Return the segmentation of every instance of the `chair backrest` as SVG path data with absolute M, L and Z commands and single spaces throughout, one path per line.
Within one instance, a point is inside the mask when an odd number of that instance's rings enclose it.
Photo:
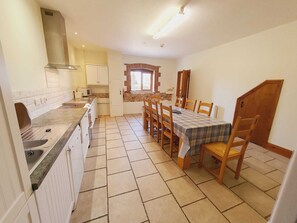
M 144 110 L 148 117 L 151 117 L 151 100 L 149 98 L 145 98 L 144 101 Z
M 185 107 L 184 108 L 188 110 L 190 110 L 194 112 L 195 111 L 196 103 L 197 105 L 197 100 L 192 100 L 187 98 L 186 100 Z
M 208 103 L 200 101 L 198 106 L 197 113 L 206 114 L 208 116 L 210 116 L 212 111 L 213 103 Z
M 173 132 L 173 125 L 172 110 L 172 106 L 166 106 L 162 104 L 160 104 L 161 110 L 161 121 L 162 131 L 164 131 L 164 127 L 165 128 L 171 132 L 172 134 Z
M 148 97 L 152 100 L 150 101 L 155 101 L 159 103 L 160 103 L 161 100 L 161 96 L 159 95 L 154 94 L 152 95 L 151 95 Z
M 239 115 L 237 118 L 230 137 L 228 141 L 227 147 L 224 156 L 227 157 L 231 148 L 237 147 L 241 147 L 240 149 L 240 153 L 243 154 L 245 153 L 247 147 L 251 137 L 258 123 L 258 121 L 260 117 L 259 115 L 254 116 L 256 117 L 250 118 L 241 118 Z M 240 140 L 236 140 L 237 137 L 241 138 Z
M 151 101 L 151 115 L 153 120 L 157 121 L 158 124 L 159 122 L 159 113 L 158 104 L 160 104 L 156 101 Z
M 183 106 L 183 98 L 176 98 L 175 106 L 180 107 L 182 108 Z

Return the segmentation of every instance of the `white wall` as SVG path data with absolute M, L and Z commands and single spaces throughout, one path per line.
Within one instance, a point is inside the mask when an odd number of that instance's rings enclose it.
M 177 60 L 173 59 L 156 58 L 144 57 L 125 55 L 123 55 L 123 63 L 129 63 L 127 64 L 136 63 L 143 63 L 150 64 L 156 66 L 160 66 L 160 70 L 161 76 L 159 80 L 160 80 L 160 84 L 159 91 L 161 92 L 165 92 L 168 88 L 175 87 L 176 87 L 176 83 L 177 65 Z
M 176 87 L 176 75 L 178 70 L 177 69 L 177 60 L 173 59 L 156 58 L 144 57 L 135 56 L 127 55 L 123 55 L 123 60 L 124 64 L 127 63 L 131 64 L 132 63 L 143 63 L 150 64 L 156 66 L 160 66 L 160 70 L 161 76 L 159 80 L 160 80 L 160 85 L 159 90 L 160 92 L 164 92 L 169 88 Z M 124 102 L 124 114 L 134 114 L 141 113 L 142 111 L 143 102 Z
M 48 63 L 41 17 L 40 6 L 33 0 L 2 0 L 0 10 L 0 37 L 3 48 L 8 73 L 12 91 L 41 90 L 47 88 L 45 71 L 44 67 Z M 64 71 L 57 71 L 62 74 L 59 77 L 59 83 L 61 87 L 72 87 L 74 84 L 72 74 Z M 70 58 L 73 63 L 73 48 L 70 46 L 69 51 Z
M 201 52 L 183 57 L 179 61 L 178 65 L 179 69 L 191 69 L 190 92 L 190 98 L 197 98 L 198 100 L 213 101 L 215 105 L 223 107 L 219 116 L 223 119 L 230 122 L 232 121 L 237 98 L 254 87 L 267 79 L 284 79 L 284 83 L 270 136 L 269 142 L 289 149 L 296 149 L 297 142 L 295 137 L 297 120 L 297 102 L 296 98 L 297 88 L 297 21 L 272 29 L 226 44 Z
M 75 48 L 77 49 L 73 50 L 75 51 L 75 58 L 76 64 L 80 65 L 81 69 L 78 73 L 76 77 L 75 76 L 76 87 L 87 87 L 86 72 L 85 68 L 86 64 L 101 65 L 107 65 L 107 52 L 105 51 L 95 51 L 80 49 Z

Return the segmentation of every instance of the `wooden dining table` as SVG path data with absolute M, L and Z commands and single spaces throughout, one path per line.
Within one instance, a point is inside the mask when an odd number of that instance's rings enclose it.
M 200 148 L 202 144 L 214 142 L 227 142 L 229 138 L 231 131 L 231 123 L 230 123 L 213 118 L 188 110 L 174 106 L 172 106 L 173 114 L 173 118 L 174 132 L 179 138 L 178 166 L 182 169 L 186 169 L 190 167 L 190 156 L 193 155 L 199 154 Z M 145 121 L 143 125 L 146 125 Z

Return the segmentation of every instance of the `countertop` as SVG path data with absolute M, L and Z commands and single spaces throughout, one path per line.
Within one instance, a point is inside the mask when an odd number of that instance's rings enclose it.
M 79 106 L 77 107 L 82 106 L 83 108 L 84 104 L 89 103 L 91 104 L 96 97 L 94 96 L 88 96 L 90 97 L 86 97 L 74 99 L 70 101 L 63 103 L 63 106 Z
M 61 124 L 69 124 L 70 126 L 50 151 L 35 169 L 30 176 L 33 190 L 37 190 L 38 188 L 49 171 L 51 167 L 68 141 L 76 127 L 81 120 L 87 109 L 83 108 L 66 108 L 60 107 L 60 108 L 52 110 L 32 120 L 32 127 L 38 127 L 50 125 Z

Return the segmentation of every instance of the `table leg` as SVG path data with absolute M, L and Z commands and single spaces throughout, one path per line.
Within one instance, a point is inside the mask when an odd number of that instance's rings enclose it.
M 184 158 L 178 157 L 178 165 L 181 169 L 185 170 L 183 169 L 186 169 L 190 168 L 190 156 L 188 155 L 187 154 Z M 178 153 L 180 150 L 182 145 L 182 141 L 183 142 L 181 137 L 180 136 L 179 142 Z

